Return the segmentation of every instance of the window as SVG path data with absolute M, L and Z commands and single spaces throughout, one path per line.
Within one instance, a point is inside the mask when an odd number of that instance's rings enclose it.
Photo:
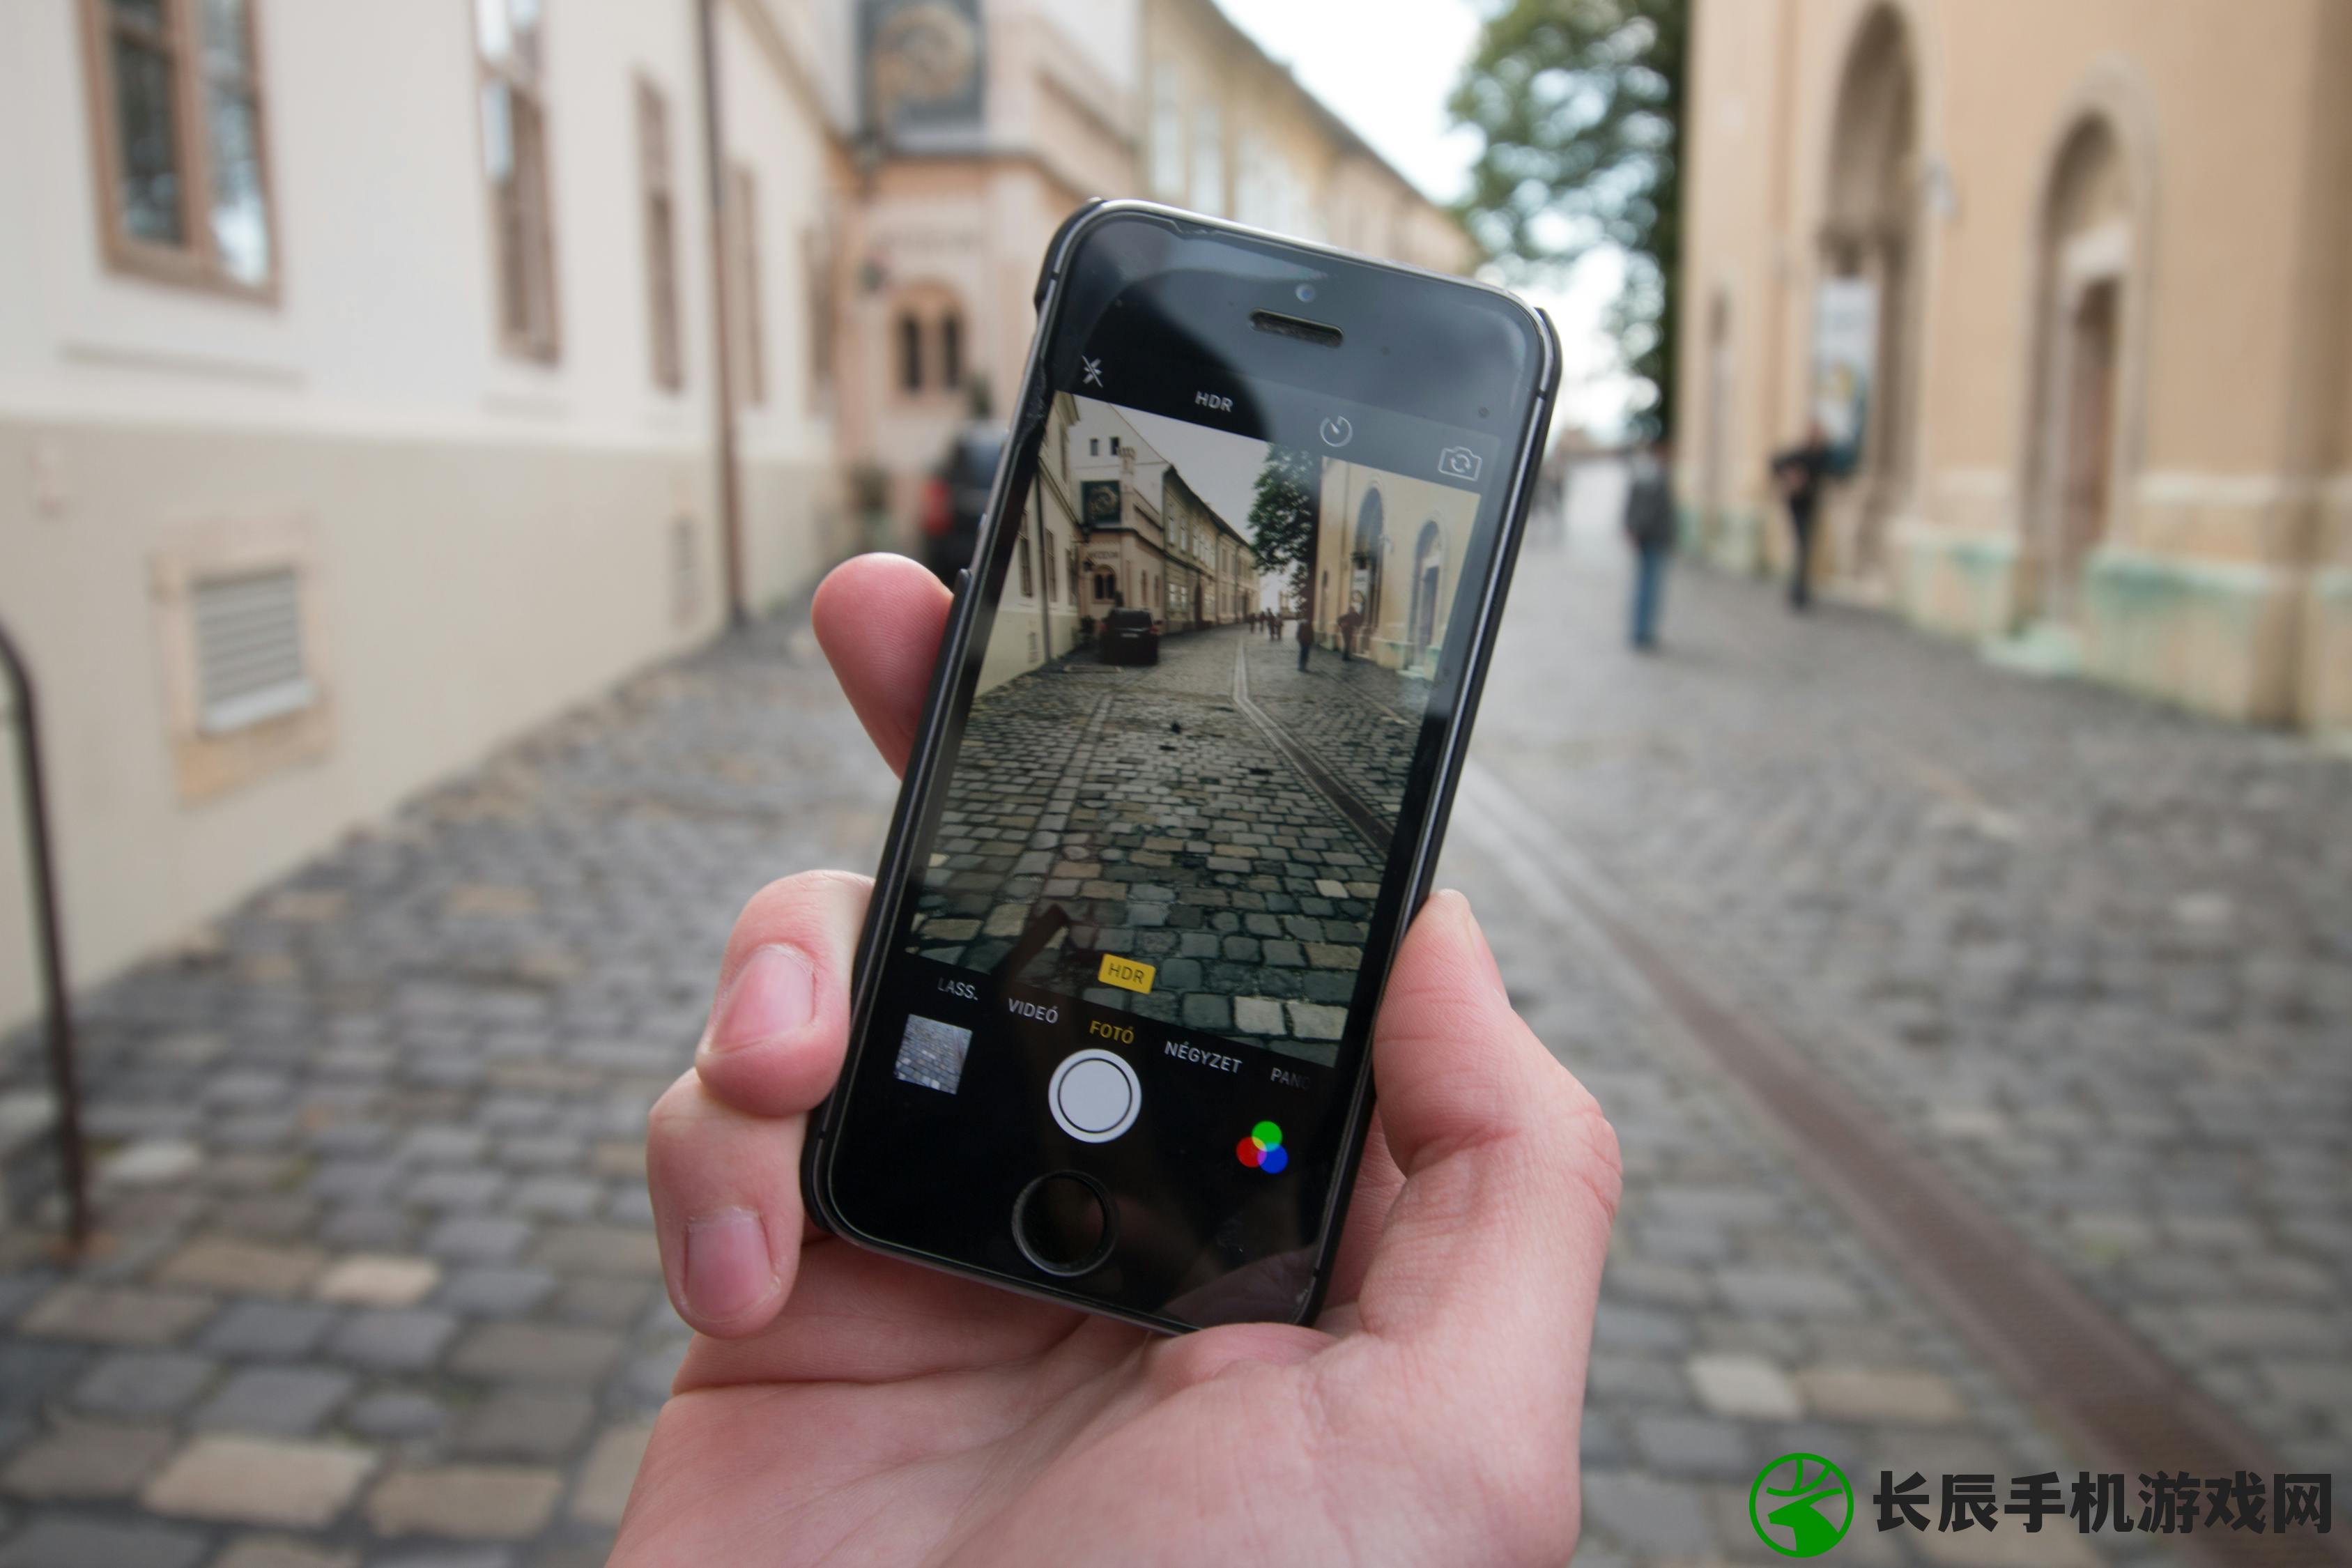
M 677 206 L 672 179 L 667 101 L 651 81 L 639 78 L 635 90 L 648 298 L 651 376 L 656 385 L 672 390 L 682 388 L 684 378 L 683 341 L 676 232 Z
M 1186 155 L 1180 79 L 1174 65 L 1163 62 L 1154 69 L 1150 119 L 1150 163 L 1153 194 L 1166 201 L 1181 204 L 1185 195 Z
M 1088 437 L 1089 453 L 1090 457 L 1099 457 L 1101 453 L 1101 443 L 1099 437 Z
M 1120 438 L 1113 435 L 1109 439 L 1109 451 L 1112 456 L 1118 456 L 1120 451 Z
M 560 348 L 554 284 L 541 28 L 541 0 L 475 0 L 481 99 L 483 156 L 491 201 L 499 341 L 507 351 L 521 357 L 552 362 Z
M 1041 563 L 1045 569 L 1046 598 L 1050 604 L 1058 600 L 1057 585 L 1053 568 L 1055 558 L 1055 537 L 1053 531 L 1049 529 L 1044 531 L 1044 542 Z
M 922 331 L 920 321 L 910 311 L 899 317 L 897 328 L 899 352 L 899 379 L 901 389 L 909 394 L 920 392 L 923 383 Z
M 1222 132 L 1219 111 L 1215 103 L 1203 102 L 1196 107 L 1193 115 L 1191 205 L 1197 210 L 1213 216 L 1223 216 L 1226 200 Z
M 1017 555 L 1022 597 L 1034 598 L 1036 592 L 1029 539 L 1024 535 L 1017 540 Z
M 960 314 L 950 310 L 942 318 L 940 324 L 940 341 L 941 385 L 948 390 L 961 386 L 963 374 L 962 359 L 962 327 Z
M 756 178 L 749 165 L 739 163 L 730 167 L 725 217 L 728 269 L 727 280 L 731 295 L 735 378 L 738 395 L 746 405 L 764 405 L 767 395 L 764 320 L 758 233 L 759 227 Z
M 1118 595 L 1116 574 L 1108 571 L 1098 571 L 1094 574 L 1093 597 L 1098 602 L 1116 602 Z
M 199 730 L 215 736 L 255 725 L 309 706 L 315 695 L 304 661 L 299 575 L 291 564 L 265 571 L 198 580 L 193 585 L 189 598 L 194 634 Z
M 202 284 L 266 298 L 275 289 L 276 273 L 255 10 L 258 0 L 83 0 L 104 255 L 115 268 L 170 281 Z

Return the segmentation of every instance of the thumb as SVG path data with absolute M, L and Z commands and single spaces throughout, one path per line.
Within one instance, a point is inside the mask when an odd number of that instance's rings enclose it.
M 1364 1330 L 1386 1337 L 1431 1337 L 1454 1344 L 1482 1343 L 1513 1355 L 1527 1346 L 1518 1332 L 1559 1342 L 1566 1326 L 1590 1326 L 1622 1179 L 1617 1141 L 1595 1100 L 1544 1047 L 1511 1008 L 1497 967 L 1465 898 L 1440 891 L 1423 907 L 1402 945 L 1374 1027 L 1374 1079 L 1389 1145 L 1404 1179 L 1367 1272 L 1360 1300 Z M 1574 1368 L 1580 1384 L 1583 1358 L 1580 1336 Z

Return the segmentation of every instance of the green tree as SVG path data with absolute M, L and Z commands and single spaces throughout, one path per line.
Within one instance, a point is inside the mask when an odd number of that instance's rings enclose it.
M 1678 311 L 1679 200 L 1689 0 L 1494 0 L 1482 37 L 1450 103 L 1456 122 L 1479 131 L 1485 142 L 1459 211 L 1475 238 L 1512 273 L 1554 276 L 1597 246 L 1617 246 L 1627 258 L 1626 280 L 1608 317 L 1624 367 L 1647 388 L 1637 413 L 1646 432 L 1665 434 L 1673 416 Z
M 1253 535 L 1252 547 L 1260 572 L 1290 570 L 1292 587 L 1302 604 L 1307 602 L 1319 512 L 1320 458 L 1304 449 L 1269 446 L 1265 461 L 1255 481 L 1253 500 L 1248 518 Z

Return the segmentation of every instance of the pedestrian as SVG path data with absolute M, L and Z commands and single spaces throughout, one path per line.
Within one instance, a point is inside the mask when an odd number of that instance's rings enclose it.
M 1635 454 L 1622 521 L 1635 565 L 1630 639 L 1637 651 L 1656 647 L 1658 620 L 1665 574 L 1675 547 L 1677 523 L 1672 481 L 1670 444 L 1662 437 Z
M 673 1400 L 653 1428 L 612 1553 L 613 1564 L 964 1561 L 1567 1563 L 1577 1541 L 1578 1418 L 1622 1167 L 1599 1105 L 1515 1015 L 1486 940 L 1459 893 L 1433 893 L 1405 934 L 1370 1035 L 1380 1107 L 1321 1330 L 1258 1323 L 1171 1340 L 856 1249 L 808 1226 L 796 1160 L 812 1109 L 839 1077 L 852 1012 L 850 977 L 865 893 L 859 879 L 811 871 L 754 896 L 734 928 L 701 1047 L 647 1121 L 650 1216 L 671 1304 L 694 1331 Z M 820 638 L 856 710 L 899 763 L 929 673 L 905 653 L 936 637 L 939 595 L 913 563 L 871 555 L 839 570 L 816 601 Z
M 1789 512 L 1793 548 L 1789 595 L 1791 610 L 1801 612 L 1811 607 L 1810 576 L 1817 504 L 1823 479 L 1832 468 L 1833 455 L 1822 425 L 1817 418 L 1809 423 L 1803 443 L 1774 455 L 1769 468 Z
M 1339 618 L 1339 644 L 1343 664 L 1351 661 L 1357 634 L 1362 620 L 1361 612 L 1352 606 Z
M 1307 617 L 1303 616 L 1299 618 L 1296 636 L 1298 646 L 1298 669 L 1303 672 L 1309 668 L 1309 657 L 1313 637 L 1311 623 Z
M 1282 616 L 1278 610 L 1268 610 L 1266 614 L 1266 625 L 1270 639 L 1278 645 L 1281 638 Z

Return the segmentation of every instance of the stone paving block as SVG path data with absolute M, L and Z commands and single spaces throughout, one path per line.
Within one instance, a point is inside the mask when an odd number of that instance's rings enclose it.
M 18 1450 L 0 1472 L 0 1489 L 19 1497 L 39 1500 L 89 1500 L 126 1497 L 135 1493 L 170 1453 L 175 1438 L 167 1427 L 76 1422 L 61 1426 Z
M 448 1413 L 439 1401 L 415 1390 L 387 1389 L 363 1395 L 345 1411 L 344 1425 L 361 1436 L 381 1439 L 404 1439 L 435 1436 L 448 1424 Z
M 198 1339 L 199 1347 L 213 1353 L 236 1358 L 277 1361 L 300 1360 L 310 1355 L 334 1323 L 338 1314 L 334 1310 L 319 1304 L 266 1301 L 236 1301 L 221 1311 Z
M 125 1521 L 58 1512 L 37 1514 L 21 1531 L 0 1547 L 0 1568 L 194 1568 L 208 1548 L 207 1537 L 194 1531 L 142 1521 Z
M 194 1398 L 218 1370 L 217 1362 L 182 1352 L 117 1352 L 102 1357 L 75 1388 L 71 1399 L 79 1407 L 102 1415 L 121 1417 L 162 1416 L 173 1413 Z
M 518 1266 L 483 1266 L 458 1269 L 451 1274 L 435 1299 L 436 1307 L 463 1317 L 497 1318 L 520 1317 L 533 1310 L 557 1287 L 556 1277 L 543 1269 Z
M 360 1559 L 356 1552 L 282 1536 L 245 1536 L 232 1542 L 208 1568 L 359 1568 Z
M 14 1325 L 17 1332 L 129 1346 L 163 1346 L 178 1341 L 218 1310 L 218 1303 L 210 1297 L 189 1292 L 67 1283 L 44 1297 Z
M 493 1391 L 488 1398 L 467 1412 L 449 1439 L 449 1453 L 465 1458 L 553 1460 L 567 1453 L 589 1428 L 595 1413 L 593 1399 L 572 1388 L 505 1385 Z
M 551 1226 L 530 1255 L 532 1263 L 559 1273 L 634 1275 L 658 1279 L 661 1269 L 657 1240 L 651 1231 L 605 1225 Z
M 1938 1374 L 1916 1371 L 1828 1364 L 1802 1369 L 1795 1380 L 1813 1412 L 1825 1419 L 1912 1426 L 1942 1426 L 1962 1420 L 1967 1412 L 1957 1388 Z
M 1817 1315 L 1860 1315 L 1862 1300 L 1849 1285 L 1825 1272 L 1780 1268 L 1780 1267 L 1728 1267 L 1717 1272 L 1717 1286 L 1724 1300 L 1736 1310 L 1748 1312 Z
M 204 1152 L 194 1143 L 182 1139 L 142 1139 L 127 1144 L 98 1163 L 94 1177 L 100 1186 L 159 1185 L 178 1181 L 198 1169 Z
M 1652 1469 L 1675 1475 L 1686 1475 L 1722 1479 L 1751 1479 L 1759 1461 L 1738 1428 L 1726 1421 L 1701 1416 L 1653 1413 L 1635 1415 L 1631 1423 L 1635 1448 Z
M 387 1475 L 368 1496 L 363 1510 L 377 1533 L 390 1538 L 421 1534 L 455 1538 L 501 1541 L 526 1539 L 545 1529 L 562 1487 L 561 1472 L 552 1468 L 511 1465 L 450 1465 L 404 1468 Z
M 234 1294 L 285 1298 L 299 1295 L 326 1264 L 326 1255 L 318 1248 L 302 1246 L 278 1246 L 224 1236 L 199 1237 L 171 1257 L 151 1276 L 153 1284 Z
M 248 1368 L 236 1373 L 194 1415 L 192 1424 L 199 1430 L 228 1430 L 290 1436 L 310 1436 L 350 1394 L 356 1384 L 350 1374 L 329 1368 L 308 1366 L 264 1366 Z
M 337 1304 L 389 1308 L 411 1307 L 431 1294 L 441 1278 L 441 1266 L 430 1258 L 362 1254 L 341 1258 L 327 1268 L 312 1284 L 312 1293 L 320 1300 Z
M 608 1276 L 576 1278 L 565 1283 L 550 1310 L 549 1315 L 561 1321 L 610 1329 L 625 1329 L 639 1320 L 653 1291 L 653 1286 L 640 1279 Z
M 447 1218 L 429 1228 L 421 1244 L 425 1251 L 456 1262 L 499 1263 L 513 1259 L 531 1238 L 532 1227 L 528 1222 L 509 1216 L 468 1215 Z
M 1792 1421 L 1803 1415 L 1803 1400 L 1795 1384 L 1782 1368 L 1757 1355 L 1702 1354 L 1690 1357 L 1685 1365 L 1702 1405 L 1719 1415 L 1745 1419 Z
M 528 1323 L 492 1323 L 469 1331 L 449 1357 L 449 1370 L 487 1382 L 507 1380 L 578 1384 L 600 1378 L 617 1358 L 623 1343 L 621 1335 L 605 1330 Z
M 226 1435 L 206 1435 L 191 1441 L 143 1489 L 142 1505 L 164 1515 L 290 1528 L 322 1528 L 336 1520 L 376 1463 L 373 1451 L 346 1445 Z
M 652 1432 L 651 1425 L 634 1425 L 610 1429 L 601 1436 L 580 1468 L 567 1512 L 580 1522 L 608 1528 L 617 1528 Z
M 1636 1472 L 1589 1470 L 1582 1479 L 1584 1520 L 1633 1549 L 1668 1557 L 1699 1557 L 1716 1546 L 1704 1507 L 1704 1492 L 1694 1485 L 1661 1479 Z
M 415 1371 L 433 1365 L 457 1328 L 457 1320 L 447 1313 L 423 1308 L 386 1310 L 365 1310 L 353 1312 L 332 1334 L 324 1347 L 326 1355 L 376 1371 Z

